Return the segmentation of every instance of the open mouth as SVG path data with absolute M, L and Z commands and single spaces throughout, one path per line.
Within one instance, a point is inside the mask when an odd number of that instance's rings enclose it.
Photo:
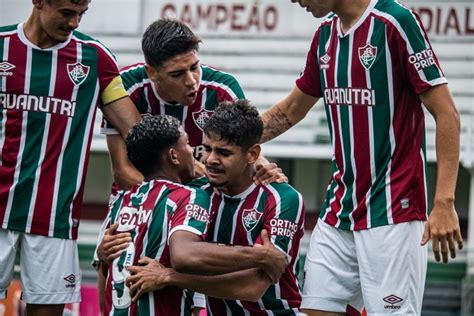
M 208 175 L 213 176 L 217 176 L 225 172 L 223 172 L 223 171 L 219 169 L 206 166 L 206 170 L 208 174 Z

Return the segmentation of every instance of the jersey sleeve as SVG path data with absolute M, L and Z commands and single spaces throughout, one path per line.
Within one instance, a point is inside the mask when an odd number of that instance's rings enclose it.
M 296 86 L 304 93 L 311 96 L 316 97 L 322 97 L 322 91 L 319 71 L 318 56 L 318 45 L 320 30 L 319 28 L 314 37 L 309 51 L 307 55 L 306 64 L 304 69 L 296 81 Z
M 106 48 L 99 44 L 97 51 L 98 57 L 98 76 L 99 80 L 100 92 L 101 105 L 106 105 L 127 96 L 127 93 L 123 85 L 122 80 L 120 76 L 119 69 L 116 61 L 114 57 Z
M 283 183 L 281 184 L 271 184 L 266 187 L 270 190 L 273 198 L 266 203 L 264 214 L 264 227 L 267 231 L 271 241 L 274 245 L 288 256 L 290 262 L 297 259 L 300 240 L 304 234 L 304 217 L 305 219 L 304 203 L 301 194 L 288 184 Z M 260 237 L 256 242 L 261 242 Z
M 434 86 L 447 83 L 436 56 L 433 50 L 426 33 L 418 16 L 413 11 L 406 9 L 397 15 L 394 23 L 396 30 L 394 38 L 395 43 L 392 43 L 392 47 L 396 47 L 406 74 L 411 85 L 416 93 L 419 94 Z
M 125 90 L 132 101 L 139 111 L 139 113 L 144 114 L 144 108 L 146 113 L 147 106 L 145 97 L 142 97 L 143 92 L 141 88 L 142 83 L 145 79 L 142 73 L 144 73 L 143 68 L 143 63 L 128 66 L 121 69 L 120 76 Z M 111 123 L 103 116 L 101 123 L 100 133 L 104 135 L 118 135 L 119 133 Z M 137 105 L 141 103 L 145 103 L 140 107 Z
M 188 188 L 184 188 L 174 193 L 182 197 L 178 199 L 172 216 L 170 221 L 168 239 L 175 231 L 182 230 L 187 231 L 195 234 L 199 236 L 205 241 L 209 223 L 210 207 L 210 202 L 209 195 L 204 191 L 200 189 Z

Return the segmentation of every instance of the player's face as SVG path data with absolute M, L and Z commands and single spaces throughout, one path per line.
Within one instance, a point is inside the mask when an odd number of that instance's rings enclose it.
M 291 0 L 291 2 L 295 3 L 299 3 L 300 6 L 306 9 L 306 11 L 311 12 L 314 17 L 319 18 L 326 16 L 326 15 L 334 10 L 334 6 L 335 0 Z
M 51 47 L 67 40 L 74 29 L 75 30 L 79 25 L 82 17 L 88 9 L 88 2 L 84 1 L 79 4 L 72 3 L 70 0 L 54 0 L 49 3 L 44 0 L 37 0 L 35 3 L 35 8 L 39 9 L 38 21 L 39 25 L 38 26 L 42 32 L 40 40 L 40 44 L 42 48 Z
M 193 104 L 196 100 L 200 83 L 201 71 L 197 52 L 193 50 L 187 53 L 178 55 L 167 61 L 157 69 L 155 69 L 155 78 L 152 73 L 150 77 L 154 82 L 159 95 L 167 102 L 172 103 L 177 103 L 186 106 Z
M 203 156 L 204 163 L 206 170 L 206 174 L 210 184 L 221 189 L 225 194 L 234 195 L 240 193 L 248 186 L 252 178 L 249 177 L 251 165 L 248 158 L 248 153 L 242 150 L 242 148 L 225 140 L 221 139 L 214 133 L 209 135 L 205 135 L 203 145 L 205 150 Z
M 179 174 L 182 181 L 184 183 L 188 182 L 194 178 L 194 165 L 193 148 L 189 144 L 189 140 L 187 134 L 182 127 L 180 129 L 181 135 L 178 141 L 174 147 L 179 160 L 179 170 L 180 170 Z

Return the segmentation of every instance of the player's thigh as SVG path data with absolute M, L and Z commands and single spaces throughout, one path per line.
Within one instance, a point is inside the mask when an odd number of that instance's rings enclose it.
M 20 260 L 21 268 L 21 275 L 23 287 L 23 300 L 28 304 L 60 304 L 80 302 L 80 293 L 81 275 L 80 271 L 77 244 L 76 240 L 46 237 L 37 235 L 28 234 L 24 234 L 21 243 L 21 256 Z
M 364 303 L 369 315 L 375 315 L 391 313 L 406 315 L 420 315 L 427 268 L 427 247 L 419 246 L 424 228 L 424 221 L 413 221 L 407 223 L 403 223 L 374 228 L 354 233 L 358 255 L 361 285 L 364 298 Z
M 342 313 L 346 312 L 349 304 L 357 309 L 361 308 L 362 297 L 360 289 L 358 265 L 353 236 L 353 232 L 337 229 L 319 220 L 318 223 L 313 231 L 305 261 L 305 276 L 301 309 L 317 310 Z
M 3 229 L 0 229 L 0 299 L 4 299 L 6 295 L 6 291 L 10 284 L 11 280 L 13 276 L 14 268 L 14 263 L 18 247 L 18 243 L 19 237 L 21 233 Z

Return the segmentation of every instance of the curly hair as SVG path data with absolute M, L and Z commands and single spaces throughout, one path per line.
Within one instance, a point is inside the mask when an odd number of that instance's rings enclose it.
M 210 134 L 217 135 L 221 140 L 225 140 L 240 147 L 245 151 L 255 144 L 259 143 L 263 130 L 263 123 L 258 111 L 248 100 L 240 99 L 241 100 L 225 101 L 219 104 L 211 118 L 208 121 L 204 129 L 205 134 L 209 136 Z
M 160 66 L 170 59 L 178 55 L 190 52 L 194 50 L 198 52 L 199 48 L 200 38 L 194 34 L 190 28 L 185 24 L 179 21 L 172 19 L 159 19 L 148 26 L 142 37 L 142 49 L 146 63 L 155 68 Z
M 176 144 L 181 135 L 180 128 L 180 122 L 175 118 L 168 115 L 159 115 L 155 116 L 149 115 L 144 115 L 140 121 L 132 127 L 127 136 L 126 141 L 126 146 L 128 158 L 133 165 L 146 177 L 159 168 L 162 155 L 169 148 Z

